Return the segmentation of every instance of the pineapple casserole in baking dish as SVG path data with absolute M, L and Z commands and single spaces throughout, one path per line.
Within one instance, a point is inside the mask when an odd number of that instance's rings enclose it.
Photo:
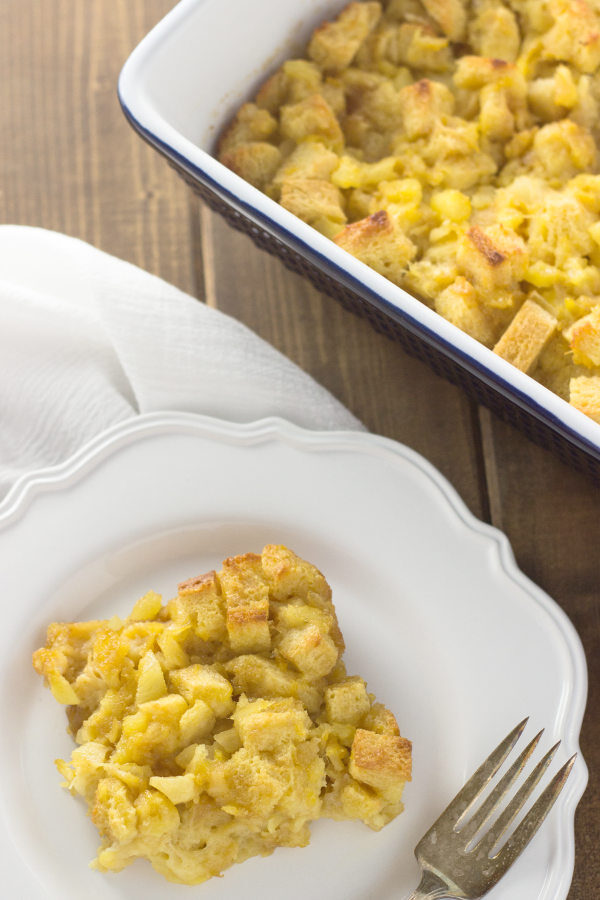
M 600 85 L 600 0 L 371 0 L 349 3 L 334 20 L 315 29 L 303 59 L 288 60 L 239 111 L 221 137 L 217 154 L 223 163 L 359 259 L 434 308 L 439 314 L 600 423 L 600 178 L 598 160 Z
M 393 714 L 372 696 L 361 677 L 347 675 L 342 659 L 344 645 L 328 585 L 321 572 L 283 546 L 269 545 L 259 555 L 250 553 L 225 560 L 222 569 L 181 583 L 176 597 L 163 606 L 161 596 L 151 591 L 138 601 L 127 619 L 50 624 L 46 646 L 34 652 L 33 663 L 60 703 L 66 704 L 70 732 L 78 744 L 69 761 L 56 761 L 70 793 L 83 797 L 102 839 L 94 866 L 102 871 L 118 870 L 142 856 L 169 880 L 196 885 L 251 856 L 271 854 L 277 846 L 300 847 L 309 843 L 309 822 L 320 817 L 359 819 L 377 831 L 402 811 L 402 789 L 411 776 L 411 743 L 401 736 Z

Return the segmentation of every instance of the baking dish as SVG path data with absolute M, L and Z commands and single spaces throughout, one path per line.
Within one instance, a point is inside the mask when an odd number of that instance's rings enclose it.
M 380 331 L 399 342 L 407 352 L 427 362 L 438 374 L 462 386 L 471 398 L 487 406 L 539 444 L 557 453 L 563 461 L 600 480 L 600 426 L 556 395 L 439 316 L 436 312 L 363 264 L 218 162 L 214 155 L 217 136 L 242 102 L 250 98 L 265 78 L 285 59 L 301 53 L 316 24 L 335 15 L 345 4 L 345 0 L 306 0 L 301 4 L 283 4 L 278 0 L 260 0 L 252 5 L 236 0 L 182 0 L 143 40 L 125 63 L 119 79 L 119 98 L 125 114 L 138 133 L 167 158 L 170 163 L 210 207 L 222 214 L 233 226 L 248 233 L 257 245 L 280 257 L 287 266 L 308 278 L 316 287 L 369 320 Z

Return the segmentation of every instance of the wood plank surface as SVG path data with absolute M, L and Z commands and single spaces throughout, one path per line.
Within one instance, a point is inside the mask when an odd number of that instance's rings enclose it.
M 120 67 L 135 44 L 172 5 L 171 0 L 3 0 L 0 4 L 0 221 L 55 229 L 81 238 L 162 277 L 246 323 L 333 392 L 373 431 L 400 440 L 424 455 L 446 475 L 473 513 L 507 532 L 520 568 L 560 603 L 580 633 L 588 658 L 590 690 L 581 746 L 591 771 L 590 783 L 576 818 L 577 859 L 569 900 L 591 900 L 600 895 L 600 786 L 600 490 L 487 412 L 473 406 L 465 397 L 368 325 L 322 295 L 200 205 L 160 157 L 138 138 L 124 119 L 115 94 Z

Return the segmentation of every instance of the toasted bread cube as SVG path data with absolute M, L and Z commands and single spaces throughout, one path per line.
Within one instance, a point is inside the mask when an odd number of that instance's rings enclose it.
M 350 818 L 360 819 L 369 824 L 379 815 L 385 804 L 385 799 L 374 791 L 354 779 L 350 778 L 341 790 L 340 797 L 343 813 Z
M 255 141 L 264 142 L 274 135 L 277 129 L 277 120 L 265 109 L 260 109 L 255 103 L 246 103 L 241 107 L 233 121 L 221 138 L 218 150 L 220 156 L 231 151 L 235 147 Z
M 226 761 L 215 763 L 210 770 L 207 791 L 216 801 L 220 808 L 231 815 L 236 816 L 252 813 L 253 816 L 264 816 L 270 812 L 286 789 L 286 784 L 277 776 L 278 772 L 277 768 L 267 757 L 251 754 L 246 748 L 242 748 Z
M 555 332 L 557 325 L 557 319 L 532 300 L 528 299 L 524 303 L 494 348 L 494 352 L 524 372 L 529 372 L 535 365 L 542 351 Z
M 169 678 L 172 685 L 190 705 L 199 699 L 203 700 L 210 708 L 217 718 L 228 717 L 232 711 L 234 706 L 232 699 L 232 686 L 229 681 L 209 666 L 195 664 L 182 669 L 169 672 Z
M 221 153 L 220 161 L 239 176 L 258 188 L 264 190 L 271 181 L 280 165 L 282 158 L 281 151 L 275 146 L 267 142 L 248 142 L 234 147 Z
M 303 628 L 290 630 L 279 643 L 278 648 L 280 654 L 293 663 L 301 672 L 312 678 L 320 678 L 330 672 L 337 662 L 339 657 L 339 651 L 334 642 L 328 635 L 322 633 L 315 625 L 309 625 Z
M 352 2 L 342 10 L 334 22 L 326 22 L 316 29 L 309 44 L 308 55 L 326 72 L 335 72 L 346 68 L 351 62 L 362 43 L 381 17 L 382 10 L 380 2 Z
M 286 104 L 281 108 L 280 121 L 280 129 L 283 137 L 299 143 L 307 139 L 318 140 L 327 147 L 338 152 L 343 148 L 344 140 L 340 125 L 333 110 L 321 94 L 314 94 L 294 104 Z
M 582 375 L 570 379 L 570 388 L 569 403 L 576 408 L 600 424 L 600 375 Z
M 392 712 L 380 702 L 375 702 L 366 714 L 362 723 L 363 728 L 369 731 L 379 734 L 383 734 L 399 736 L 400 734 L 397 722 Z
M 223 640 L 226 634 L 224 610 L 224 605 L 215 571 L 211 571 L 204 575 L 190 579 L 180 584 L 178 588 L 178 596 L 168 604 L 168 610 L 174 622 L 181 625 L 191 625 L 198 637 L 206 641 L 212 641 Z
M 417 22 L 403 22 L 388 30 L 387 39 L 384 45 L 386 50 L 386 56 L 395 66 L 407 66 L 439 73 L 450 71 L 453 64 L 453 58 L 448 39 L 437 34 L 427 25 Z
M 272 751 L 286 743 L 303 741 L 312 725 L 310 718 L 300 702 L 292 698 L 283 698 L 279 700 L 267 700 L 263 699 L 249 700 L 243 695 L 237 705 L 233 718 L 234 724 L 244 747 L 253 752 Z
M 502 305 L 501 296 L 503 292 L 516 290 L 524 274 L 527 263 L 527 251 L 524 241 L 514 232 L 499 224 L 495 224 L 484 228 L 475 225 L 470 228 L 459 242 L 457 252 L 457 263 L 462 272 L 480 293 L 482 300 L 492 306 Z
M 346 216 L 343 207 L 343 197 L 338 187 L 326 180 L 322 179 L 304 178 L 295 176 L 290 178 L 285 178 L 281 183 L 281 191 L 280 202 L 283 207 L 328 237 L 334 237 L 342 229 L 346 222 Z
M 432 81 L 428 79 L 422 79 L 405 87 L 400 91 L 402 124 L 405 134 L 411 140 L 430 133 L 440 116 L 452 114 L 454 107 L 454 96 L 446 86 L 439 82 Z
M 464 3 L 459 0 L 422 0 L 423 5 L 430 16 L 441 28 L 444 33 L 453 41 L 460 41 L 464 37 L 466 22 L 466 15 Z
M 434 301 L 435 310 L 447 320 L 465 332 L 490 347 L 495 337 L 495 329 L 489 311 L 479 303 L 476 290 L 471 283 L 461 276 L 458 276 L 455 281 L 437 295 Z
M 395 223 L 386 211 L 382 210 L 366 218 L 349 225 L 335 237 L 335 243 L 396 284 L 402 284 L 407 264 L 415 255 L 416 247 L 404 233 L 400 226 Z
M 338 723 L 354 725 L 358 725 L 370 708 L 370 702 L 365 683 L 362 678 L 355 676 L 329 686 L 325 691 L 325 708 L 328 721 L 332 723 Z
M 555 23 L 544 37 L 544 58 L 569 62 L 582 72 L 593 74 L 600 64 L 600 21 L 596 7 L 584 0 L 554 0 L 550 6 Z
M 285 160 L 276 173 L 273 179 L 274 186 L 280 186 L 285 180 L 297 177 L 322 180 L 328 180 L 339 162 L 337 154 L 318 141 L 310 141 L 298 145 Z
M 378 790 L 395 789 L 399 783 L 411 780 L 411 742 L 399 736 L 375 733 L 361 729 L 357 729 L 352 745 L 349 772 L 357 780 Z
M 577 320 L 568 330 L 565 334 L 573 351 L 573 361 L 577 364 L 591 367 L 600 365 L 600 303 L 588 314 Z
M 269 649 L 271 642 L 269 623 L 269 598 L 268 587 L 262 571 L 261 557 L 255 554 L 247 554 L 225 560 L 220 575 L 220 583 L 225 601 L 226 613 L 226 626 L 232 651 L 243 653 Z
M 486 85 L 498 83 L 511 88 L 513 93 L 524 94 L 526 90 L 526 84 L 523 76 L 517 66 L 501 58 L 487 58 L 471 55 L 464 55 L 458 60 L 453 78 L 454 83 L 457 87 L 469 90 L 479 90 Z
M 476 10 L 469 23 L 468 28 L 469 40 L 477 55 L 481 57 L 515 62 L 520 48 L 521 38 L 519 27 L 514 13 L 508 8 L 492 0 L 488 0 L 477 4 Z
M 235 652 L 242 653 L 250 651 L 267 650 L 270 646 L 271 640 L 268 620 L 269 610 L 269 602 L 267 597 L 259 601 L 236 604 L 228 603 L 227 608 L 226 623 L 231 649 Z
M 286 630 L 303 627 L 310 624 L 314 625 L 323 633 L 334 631 L 337 624 L 334 613 L 317 606 L 311 606 L 295 601 L 279 606 L 275 617 L 278 628 Z
M 597 163 L 598 153 L 594 138 L 588 131 L 570 119 L 562 119 L 561 121 L 549 123 L 538 130 L 533 139 L 533 152 L 543 169 L 545 175 L 565 181 L 581 172 L 590 171 Z
M 324 603 L 331 604 L 331 590 L 325 578 L 317 568 L 299 557 L 294 553 L 282 545 L 266 545 L 261 556 L 262 569 L 269 580 L 270 591 L 274 599 L 278 601 L 285 601 L 292 597 L 300 598 L 306 600 L 309 593 L 318 596 Z

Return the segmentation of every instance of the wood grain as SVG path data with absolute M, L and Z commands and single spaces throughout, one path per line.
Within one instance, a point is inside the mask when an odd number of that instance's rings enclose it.
M 117 76 L 126 58 L 142 37 L 171 7 L 169 0 L 97 0 L 87 3 L 80 0 L 2 0 L 0 7 L 0 56 L 3 76 L 0 85 L 0 214 L 2 221 L 54 229 L 85 240 L 106 251 L 123 257 L 191 292 L 194 288 L 194 279 L 189 192 L 172 171 L 134 133 L 121 112 L 116 93 Z
M 55 229 L 81 238 L 162 277 L 246 323 L 332 391 L 369 429 L 403 442 L 424 455 L 446 475 L 473 513 L 506 531 L 521 569 L 557 600 L 579 630 L 588 658 L 590 689 L 581 745 L 591 771 L 590 785 L 576 814 L 577 858 L 570 900 L 591 900 L 600 895 L 600 787 L 600 494 L 597 488 L 483 410 L 476 409 L 465 397 L 368 325 L 333 303 L 201 206 L 159 156 L 139 139 L 124 119 L 116 97 L 116 76 L 132 48 L 172 4 L 170 0 L 1 0 L 0 11 L 0 220 Z

